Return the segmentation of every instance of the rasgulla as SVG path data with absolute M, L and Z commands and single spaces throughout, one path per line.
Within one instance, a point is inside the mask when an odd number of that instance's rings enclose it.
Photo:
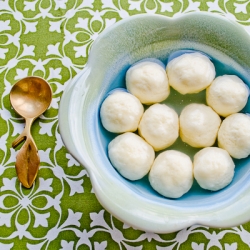
M 249 115 L 244 114 L 240 113 L 236 113 L 229 116 L 224 119 L 219 130 L 218 135 L 218 146 L 228 151 L 229 154 L 233 157 L 237 159 L 246 158 L 250 153 L 250 119 Z
M 212 82 L 215 77 L 215 68 L 213 64 L 208 57 L 200 53 L 196 52 L 194 53 L 187 53 L 177 57 L 170 61 L 167 65 L 166 69 L 169 81 L 170 86 L 171 86 L 180 93 L 183 94 L 193 93 L 197 93 L 203 90 L 209 86 Z
M 228 185 L 232 180 L 234 175 L 234 171 L 235 165 L 232 159 L 226 150 L 220 148 L 214 147 L 208 147 L 201 150 L 195 154 L 194 159 L 194 177 L 202 188 L 212 191 L 216 191 L 221 189 Z
M 215 110 L 221 116 L 225 117 L 231 114 L 236 113 L 243 109 L 247 102 L 249 94 L 249 90 L 245 83 L 238 77 L 234 75 L 224 75 L 216 78 L 212 83 L 206 90 L 206 98 L 207 104 Z
M 198 104 L 194 103 L 186 106 L 182 111 L 180 115 L 180 136 L 182 140 L 191 146 L 198 148 L 203 147 L 207 147 L 212 146 L 215 142 L 217 135 L 221 122 L 219 115 L 210 107 L 203 104 Z
M 136 97 L 129 93 L 124 91 L 119 91 L 117 90 L 110 94 L 104 101 L 101 106 L 100 115 L 102 123 L 105 129 L 109 131 L 114 133 L 133 132 L 137 130 L 139 123 L 144 111 L 143 105 L 141 103 Z
M 177 113 L 171 108 L 164 104 L 154 104 L 147 109 L 144 113 L 139 124 L 138 130 L 140 135 L 153 147 L 155 151 L 158 151 L 167 148 L 175 142 L 179 135 L 179 121 Z
M 144 104 L 151 104 L 163 101 L 167 98 L 170 92 L 170 87 L 168 81 L 167 75 L 164 68 L 159 64 L 155 62 L 147 61 L 143 61 L 135 64 L 131 66 L 128 70 L 126 74 L 126 86 L 128 91 L 135 96 Z
M 159 154 L 156 158 L 150 171 L 149 176 L 149 180 L 152 187 L 156 191 L 164 196 L 171 198 L 179 198 L 184 194 L 189 191 L 193 183 L 193 165 L 190 157 L 185 154 L 175 150 L 168 150 Z
M 146 175 L 149 171 L 154 161 L 155 153 L 152 147 L 139 136 L 134 133 L 128 132 L 117 136 L 109 143 L 108 148 L 108 152 L 109 158 L 114 168 L 124 177 L 130 180 L 136 180 L 140 179 Z

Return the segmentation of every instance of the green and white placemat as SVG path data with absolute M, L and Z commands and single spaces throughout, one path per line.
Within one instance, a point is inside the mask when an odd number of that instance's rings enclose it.
M 228 250 L 245 249 L 250 249 L 250 222 L 237 227 L 220 230 L 201 226 L 193 226 L 175 233 L 158 235 L 137 230 L 126 225 L 116 219 L 102 208 L 95 196 L 87 172 L 72 157 L 67 151 L 62 142 L 58 125 L 58 113 L 60 98 L 66 85 L 86 64 L 90 47 L 99 34 L 106 28 L 122 19 L 141 13 L 155 13 L 171 17 L 179 16 L 192 11 L 203 11 L 220 13 L 230 19 L 242 24 L 245 29 L 250 32 L 250 0 L 244 0 L 66 0 L 0 0 L 0 95 L 1 99 L 0 108 L 0 250 L 15 249 L 19 250 L 30 249 L 50 249 L 54 250 L 91 249 L 99 250 L 108 249 L 166 249 L 192 249 L 196 250 L 211 249 L 224 249 Z M 46 79 L 50 84 L 53 90 L 53 100 L 50 108 L 40 118 L 36 120 L 32 129 L 32 133 L 39 149 L 41 164 L 38 177 L 34 186 L 30 189 L 23 188 L 17 179 L 14 165 L 17 151 L 11 147 L 11 142 L 23 131 L 24 121 L 12 109 L 9 100 L 9 93 L 12 86 L 16 81 L 28 75 L 40 76 Z

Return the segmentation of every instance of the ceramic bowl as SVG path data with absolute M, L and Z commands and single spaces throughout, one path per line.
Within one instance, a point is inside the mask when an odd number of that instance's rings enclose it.
M 161 196 L 150 187 L 147 176 L 137 181 L 130 181 L 122 177 L 112 166 L 107 155 L 107 144 L 117 135 L 108 132 L 102 127 L 99 114 L 101 104 L 109 92 L 118 87 L 125 87 L 125 73 L 132 64 L 142 59 L 149 58 L 155 58 L 160 60 L 166 65 L 169 58 L 186 50 L 195 50 L 207 54 L 215 64 L 217 75 L 228 74 L 237 74 L 246 84 L 250 85 L 250 37 L 241 26 L 218 15 L 199 13 L 192 13 L 176 18 L 169 18 L 157 15 L 137 15 L 118 22 L 100 34 L 92 47 L 87 64 L 82 72 L 76 76 L 66 88 L 61 100 L 59 114 L 59 125 L 62 138 L 68 150 L 88 171 L 96 196 L 106 210 L 125 223 L 138 229 L 159 233 L 166 233 L 176 231 L 194 224 L 200 224 L 212 227 L 228 227 L 238 225 L 250 220 L 250 168 L 249 159 L 235 160 L 236 166 L 234 179 L 230 185 L 220 191 L 212 192 L 201 189 L 196 182 L 188 193 L 178 199 L 171 199 Z M 204 91 L 199 94 L 181 96 L 171 88 L 171 96 L 164 102 L 176 109 L 178 114 L 184 106 L 192 102 L 205 103 Z M 197 150 L 186 145 L 179 140 L 170 148 L 185 152 L 192 157 Z M 242 112 L 250 114 L 250 103 L 248 103 Z

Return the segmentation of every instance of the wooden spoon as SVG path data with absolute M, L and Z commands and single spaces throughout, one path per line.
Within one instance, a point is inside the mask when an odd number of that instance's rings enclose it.
M 37 175 L 40 164 L 40 159 L 36 145 L 32 137 L 31 132 L 31 126 L 35 119 L 41 115 L 49 106 L 51 102 L 52 98 L 52 91 L 50 85 L 43 79 L 39 77 L 27 77 L 18 81 L 12 88 L 10 94 L 10 100 L 11 104 L 17 113 L 22 116 L 25 120 L 26 124 L 24 129 L 22 133 L 13 141 L 12 146 L 14 148 L 18 145 L 24 140 L 26 140 L 22 147 L 18 153 L 16 159 L 16 165 L 15 165 L 18 178 L 24 187 L 30 188 L 32 185 Z

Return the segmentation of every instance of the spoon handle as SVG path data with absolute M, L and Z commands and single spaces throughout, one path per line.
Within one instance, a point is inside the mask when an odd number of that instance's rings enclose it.
M 13 147 L 16 146 L 25 139 L 27 140 L 25 142 L 19 151 L 16 158 L 16 164 L 15 164 L 17 175 L 19 179 L 23 186 L 30 188 L 32 185 L 37 175 L 40 164 L 40 157 L 39 157 L 37 148 L 35 143 L 30 132 L 30 128 L 32 124 L 33 120 L 31 119 L 26 119 L 26 125 L 24 130 L 20 136 L 12 143 Z
M 14 148 L 18 146 L 22 141 L 26 140 L 28 136 L 32 138 L 30 130 L 31 128 L 32 122 L 33 124 L 34 119 L 30 118 L 26 118 L 25 120 L 26 122 L 25 127 L 21 134 L 12 142 L 12 147 Z
M 14 148 L 18 146 L 22 141 L 26 139 L 26 131 L 24 130 L 12 143 L 12 147 Z

